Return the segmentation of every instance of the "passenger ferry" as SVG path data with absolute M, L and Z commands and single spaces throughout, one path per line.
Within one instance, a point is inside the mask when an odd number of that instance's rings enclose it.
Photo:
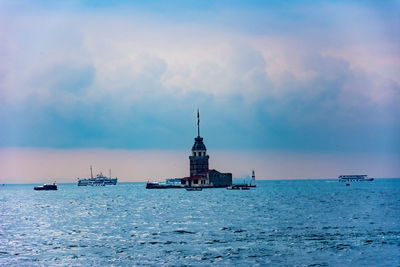
M 340 183 L 341 182 L 358 181 L 372 181 L 375 179 L 373 178 L 369 178 L 368 175 L 341 175 L 338 178 Z
M 77 178 L 78 180 L 78 186 L 99 186 L 112 185 L 116 185 L 118 180 L 116 176 L 116 178 L 111 178 L 111 168 L 110 171 L 110 176 L 109 178 L 105 176 L 101 173 L 96 175 L 96 177 L 93 177 L 92 166 L 90 166 L 91 174 L 91 178 L 83 179 Z

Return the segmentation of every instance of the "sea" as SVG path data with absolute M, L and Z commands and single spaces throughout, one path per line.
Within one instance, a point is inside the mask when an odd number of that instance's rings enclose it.
M 400 179 L 376 179 L 372 182 L 352 182 L 349 186 L 335 180 L 299 180 L 257 181 L 257 187 L 247 190 L 206 189 L 202 191 L 188 191 L 181 189 L 147 190 L 144 183 L 120 183 L 114 186 L 79 187 L 75 184 L 58 184 L 59 191 L 33 191 L 34 185 L 0 185 L 0 266 L 233 266 L 400 266 Z

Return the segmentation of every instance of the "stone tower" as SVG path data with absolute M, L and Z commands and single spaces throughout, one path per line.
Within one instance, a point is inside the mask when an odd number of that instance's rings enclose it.
M 209 157 L 207 154 L 206 147 L 203 142 L 203 139 L 204 138 L 200 137 L 200 129 L 199 125 L 200 121 L 199 116 L 199 109 L 197 113 L 198 123 L 197 121 L 198 129 L 198 136 L 193 140 L 195 140 L 194 144 L 192 148 L 192 154 L 193 155 L 189 156 L 190 162 L 190 177 L 192 177 L 198 175 L 203 171 L 209 169 Z

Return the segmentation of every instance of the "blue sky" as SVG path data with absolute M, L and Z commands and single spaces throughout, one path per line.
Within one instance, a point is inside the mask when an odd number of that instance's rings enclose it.
M 400 77 L 400 34 L 400 1 L 289 1 L 68 1 L 64 2 L 44 1 L 1 1 L 0 6 L 0 54 L 2 59 L 0 63 L 0 148 L 5 151 L 10 148 L 60 149 L 187 150 L 191 147 L 196 130 L 196 109 L 200 108 L 202 133 L 209 149 L 237 151 L 285 151 L 289 153 L 321 153 L 327 155 L 341 153 L 378 154 L 394 162 L 400 159 Z M 392 175 L 400 175 L 394 165 Z

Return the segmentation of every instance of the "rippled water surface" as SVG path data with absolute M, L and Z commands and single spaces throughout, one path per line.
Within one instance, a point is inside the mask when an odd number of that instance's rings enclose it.
M 121 183 L 115 186 L 99 187 L 78 187 L 74 184 L 59 184 L 59 191 L 33 191 L 33 185 L 7 185 L 0 187 L 0 265 L 34 266 L 39 265 L 85 266 L 92 265 L 236 265 L 244 266 L 259 265 L 298 265 L 302 266 L 373 265 L 395 266 L 400 264 L 400 179 L 379 179 L 372 182 L 351 183 L 351 187 L 335 181 L 318 180 L 296 181 L 260 181 L 257 188 L 247 191 L 230 191 L 223 189 L 213 189 L 189 192 L 181 189 L 159 190 L 146 190 L 144 183 Z

